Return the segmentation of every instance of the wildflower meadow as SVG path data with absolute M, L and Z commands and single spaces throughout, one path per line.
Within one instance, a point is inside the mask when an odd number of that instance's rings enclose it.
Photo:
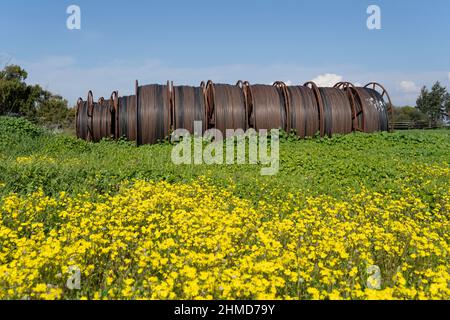
M 282 135 L 280 143 L 280 172 L 274 176 L 260 176 L 260 166 L 240 165 L 175 165 L 170 160 L 172 145 L 165 143 L 137 148 L 127 141 L 92 144 L 61 134 L 55 134 L 36 127 L 24 120 L 0 117 L 0 299 L 363 299 L 448 299 L 450 295 L 449 251 L 450 205 L 450 130 L 363 134 L 299 140 L 290 135 Z

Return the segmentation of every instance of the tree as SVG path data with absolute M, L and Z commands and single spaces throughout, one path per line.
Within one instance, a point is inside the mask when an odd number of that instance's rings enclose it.
M 15 65 L 8 65 L 6 66 L 5 66 L 4 70 L 0 71 L 0 79 L 8 81 L 15 80 L 22 82 L 26 80 L 28 76 L 28 73 L 19 66 Z
M 69 109 L 67 101 L 60 96 L 54 95 L 50 92 L 42 89 L 40 85 L 29 85 L 25 82 L 28 76 L 27 72 L 19 66 L 15 65 L 9 65 L 0 71 L 0 115 L 13 114 L 23 116 L 32 121 L 44 125 L 62 125 L 68 122 Z
M 0 114 L 15 113 L 19 113 L 22 106 L 25 104 L 28 97 L 27 90 L 27 86 L 25 82 L 28 75 L 26 71 L 15 65 L 9 65 L 4 68 L 0 73 Z
M 450 94 L 447 94 L 447 100 L 445 106 L 446 116 L 447 120 L 450 120 Z
M 60 96 L 51 94 L 50 92 L 44 91 L 45 99 L 41 102 L 36 110 L 36 121 L 40 124 L 47 126 L 53 125 L 57 125 L 62 126 L 67 120 L 69 110 L 67 101 Z
M 425 87 L 422 88 L 419 98 L 417 100 L 417 108 L 422 112 L 427 115 L 430 123 L 437 120 L 441 119 L 446 110 L 450 105 L 450 96 L 445 87 L 441 86 L 440 82 L 436 82 L 433 86 L 430 91 Z
M 394 115 L 395 119 L 397 122 L 410 121 L 427 121 L 428 119 L 427 115 L 421 112 L 418 108 L 410 106 L 405 106 L 403 107 L 395 107 L 394 110 Z

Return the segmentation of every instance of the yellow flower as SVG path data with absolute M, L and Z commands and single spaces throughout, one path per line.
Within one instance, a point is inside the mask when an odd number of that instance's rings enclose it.
M 254 202 L 237 195 L 235 186 L 217 187 L 203 177 L 184 183 L 153 182 L 138 180 L 123 183 L 116 194 L 85 194 L 73 195 L 62 193 L 51 198 L 41 190 L 23 196 L 12 194 L 2 197 L 0 228 L 0 299 L 72 299 L 77 298 L 116 299 L 447 299 L 450 295 L 448 262 L 450 249 L 449 240 L 450 186 L 435 186 L 432 203 L 420 194 L 413 182 L 399 181 L 398 190 L 384 193 L 371 191 L 367 188 L 346 191 L 345 199 L 323 195 L 313 196 L 301 193 L 279 194 L 272 190 Z M 450 177 L 450 171 L 430 170 L 441 177 Z

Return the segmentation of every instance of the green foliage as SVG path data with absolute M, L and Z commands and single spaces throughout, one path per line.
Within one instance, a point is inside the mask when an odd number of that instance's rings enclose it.
M 428 119 L 427 115 L 423 113 L 417 108 L 409 106 L 404 106 L 406 107 L 396 107 L 394 110 L 394 117 L 396 122 L 413 121 L 424 121 L 428 120 Z
M 440 120 L 441 116 L 450 108 L 450 95 L 447 91 L 445 87 L 441 86 L 440 82 L 436 82 L 430 91 L 425 87 L 422 88 L 421 93 L 417 101 L 417 108 L 423 113 L 427 115 L 430 121 L 435 121 Z
M 15 65 L 9 65 L 4 68 L 4 70 L 0 71 L 0 114 L 22 114 L 32 117 L 35 102 L 39 99 L 42 89 L 38 86 L 28 86 L 25 82 L 28 75 L 26 71 Z
M 50 195 L 65 191 L 71 194 L 87 192 L 114 193 L 122 181 L 131 179 L 162 180 L 173 182 L 186 182 L 201 176 L 209 176 L 217 186 L 226 186 L 233 180 L 237 186 L 236 193 L 255 202 L 269 194 L 274 196 L 299 191 L 309 195 L 326 194 L 344 198 L 349 188 L 357 190 L 364 186 L 375 191 L 397 190 L 399 179 L 413 178 L 422 165 L 436 164 L 450 166 L 450 131 L 445 130 L 366 134 L 360 133 L 330 138 L 298 140 L 288 135 L 282 135 L 280 147 L 280 172 L 277 176 L 265 177 L 260 175 L 261 165 L 174 165 L 171 160 L 172 145 L 167 143 L 148 146 L 136 147 L 125 141 L 118 143 L 106 140 L 96 144 L 86 142 L 67 135 L 53 134 L 42 130 L 25 120 L 0 117 L 0 186 L 0 194 L 15 192 L 25 194 L 41 187 Z M 434 183 L 450 184 L 432 178 L 431 184 L 423 184 L 424 192 Z
M 9 136 L 26 137 L 36 137 L 43 134 L 44 130 L 38 126 L 23 118 L 1 117 L 0 120 L 0 136 L 3 137 Z
M 48 127 L 57 125 L 67 127 L 71 126 L 75 117 L 74 113 L 75 109 L 68 109 L 68 102 L 60 96 L 50 95 L 39 106 L 36 111 L 36 121 L 40 124 Z
M 69 127 L 73 126 L 74 113 L 68 107 L 68 102 L 61 97 L 54 95 L 47 91 L 42 89 L 39 85 L 27 85 L 25 82 L 28 76 L 27 72 L 17 65 L 9 65 L 0 71 L 0 115 L 21 115 L 34 122 L 47 126 L 56 126 L 54 125 Z

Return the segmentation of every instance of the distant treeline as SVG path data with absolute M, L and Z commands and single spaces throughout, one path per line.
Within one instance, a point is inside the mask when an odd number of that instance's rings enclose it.
M 418 121 L 426 121 L 428 120 L 428 116 L 419 110 L 418 108 L 410 106 L 406 106 L 402 107 L 395 107 L 394 110 L 394 117 L 396 122 Z
M 423 122 L 428 122 L 430 125 L 438 123 L 446 122 L 449 120 L 450 106 L 450 95 L 445 87 L 444 87 L 437 81 L 429 91 L 426 87 L 422 88 L 419 96 L 416 102 L 416 107 L 408 106 L 394 108 L 394 114 L 395 122 L 414 122 L 418 123 Z

